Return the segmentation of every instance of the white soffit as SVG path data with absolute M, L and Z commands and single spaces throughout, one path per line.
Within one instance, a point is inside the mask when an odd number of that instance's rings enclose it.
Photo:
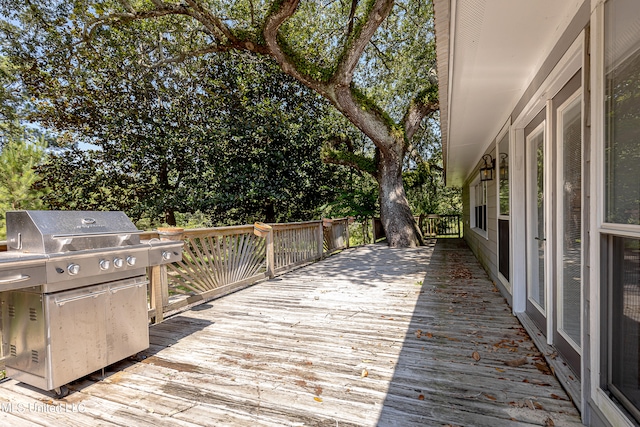
M 477 164 L 481 156 L 500 130 L 537 71 L 581 5 L 583 0 L 452 0 L 451 17 L 450 52 L 448 115 L 446 146 L 447 157 L 446 162 L 447 184 L 461 186 Z

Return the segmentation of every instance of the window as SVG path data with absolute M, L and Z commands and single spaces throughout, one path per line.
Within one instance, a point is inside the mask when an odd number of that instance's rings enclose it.
M 509 135 L 507 131 L 498 144 L 499 153 L 497 161 L 499 170 L 498 174 L 499 180 L 499 202 L 500 215 L 509 215 L 509 139 Z
M 640 52 L 637 47 L 640 42 L 640 3 L 632 0 L 610 1 L 606 4 L 605 37 L 605 71 L 606 77 L 605 100 L 605 184 L 606 194 L 605 221 L 611 223 L 640 225 L 640 142 Z
M 487 181 L 480 181 L 479 174 L 470 187 L 471 202 L 470 204 L 473 208 L 471 215 L 472 230 L 473 229 L 483 234 L 486 234 L 487 228 Z
M 509 218 L 510 201 L 509 190 L 509 134 L 507 131 L 497 144 L 498 156 L 497 160 L 498 176 L 498 189 L 499 207 L 498 230 L 498 270 L 507 283 L 510 281 L 510 241 Z
M 604 206 L 604 219 L 610 234 L 605 240 L 607 249 L 603 267 L 607 299 L 605 319 L 608 325 L 604 330 L 606 353 L 606 378 L 604 386 L 636 419 L 640 421 L 640 240 L 636 237 L 640 229 L 640 25 L 640 3 L 636 0 L 609 0 L 605 5 L 605 35 L 604 172 L 605 195 Z
M 611 250 L 608 304 L 610 328 L 611 333 L 608 340 L 609 354 L 609 389 L 636 417 L 640 418 L 640 342 L 640 239 L 613 236 L 609 238 Z

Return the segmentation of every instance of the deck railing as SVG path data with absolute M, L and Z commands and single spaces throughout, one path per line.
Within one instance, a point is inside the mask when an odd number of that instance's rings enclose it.
M 350 241 L 349 224 L 353 222 L 353 219 L 347 218 L 341 218 L 337 219 L 323 219 L 323 244 L 325 253 L 329 254 L 341 249 L 349 247 Z
M 319 259 L 323 256 L 323 238 L 322 221 L 309 221 L 307 222 L 276 224 L 271 224 L 273 232 L 273 252 L 274 258 L 273 269 L 273 273 L 277 274 L 296 266 L 301 265 Z
M 428 215 L 422 215 L 418 220 L 424 238 L 445 237 L 461 237 L 461 226 L 460 215 L 435 215 L 432 214 Z
M 263 279 L 271 277 L 349 247 L 348 218 L 339 218 L 295 223 L 269 224 L 258 223 L 250 225 L 185 230 L 182 235 L 173 233 L 171 237 L 184 240 L 183 261 L 149 268 L 149 316 L 153 324 L 162 321 L 166 313 L 176 311 L 195 303 L 216 298 L 235 291 Z M 142 234 L 142 239 L 161 238 L 156 231 Z
M 460 215 L 442 215 L 434 214 L 424 215 L 414 216 L 414 219 L 418 225 L 422 233 L 424 238 L 449 237 L 456 237 L 460 238 L 462 235 L 462 227 Z M 374 218 L 374 240 L 376 240 L 386 237 L 380 218 Z

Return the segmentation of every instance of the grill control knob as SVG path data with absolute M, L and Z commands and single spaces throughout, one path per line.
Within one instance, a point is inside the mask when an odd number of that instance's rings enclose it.
M 167 261 L 171 259 L 171 253 L 168 251 L 163 251 L 162 254 L 162 259 L 166 261 Z
M 110 268 L 110 261 L 103 259 L 101 261 L 100 259 L 99 265 L 101 270 L 106 270 Z
M 113 261 L 115 268 L 119 268 L 123 267 L 124 263 L 124 260 L 121 258 L 115 258 Z
M 136 257 L 132 256 L 128 256 L 126 260 L 128 266 L 133 266 L 135 265 L 137 260 Z
M 73 264 L 71 264 L 68 265 L 67 270 L 70 275 L 77 275 L 80 271 L 80 265 L 71 263 Z

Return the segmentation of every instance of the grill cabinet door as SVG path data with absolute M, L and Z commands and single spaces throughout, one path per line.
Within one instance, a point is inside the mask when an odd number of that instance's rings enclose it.
M 106 366 L 107 343 L 106 338 L 106 312 L 105 308 L 108 301 L 108 293 L 105 285 L 97 285 L 53 294 L 45 294 L 45 308 L 48 312 L 48 325 L 50 352 L 50 380 L 48 385 L 49 389 L 59 387 L 102 368 Z
M 149 342 L 148 310 L 147 299 L 147 282 L 143 275 L 142 279 L 117 282 L 109 286 L 109 304 L 107 308 L 107 365 L 112 364 L 148 348 Z

